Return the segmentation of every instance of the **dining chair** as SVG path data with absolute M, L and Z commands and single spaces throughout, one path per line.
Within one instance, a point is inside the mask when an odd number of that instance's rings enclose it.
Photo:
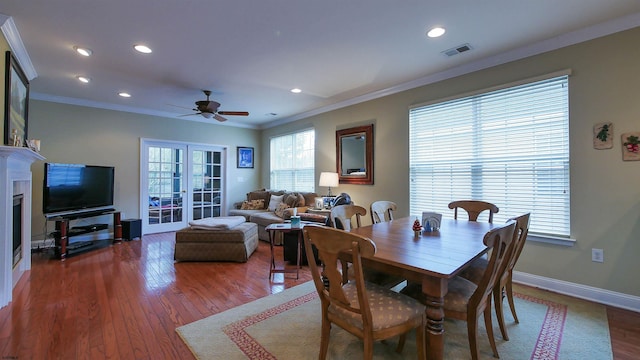
M 493 290 L 494 304 L 496 315 L 500 328 L 502 336 L 504 340 L 509 340 L 504 320 L 503 305 L 503 298 L 507 297 L 511 312 L 516 323 L 519 323 L 515 308 L 512 285 L 513 270 L 525 245 L 529 227 L 530 219 L 530 212 L 510 219 L 516 222 L 516 228 L 514 234 L 514 238 L 508 253 L 508 258 L 503 265 L 503 269 L 500 272 L 500 276 Z M 459 275 L 477 284 L 481 281 L 483 275 L 488 265 L 487 258 L 479 258 Z
M 450 318 L 467 321 L 467 327 L 471 356 L 475 360 L 479 358 L 478 339 L 477 333 L 479 316 L 483 314 L 486 329 L 494 357 L 499 357 L 493 332 L 491 309 L 492 293 L 500 275 L 499 273 L 508 257 L 509 246 L 513 240 L 516 225 L 516 221 L 510 221 L 505 224 L 495 227 L 485 234 L 483 241 L 485 245 L 491 249 L 487 267 L 483 273 L 480 281 L 476 284 L 460 276 L 455 277 L 449 281 L 448 286 L 449 290 L 444 299 L 443 309 L 445 318 Z M 425 303 L 426 299 L 419 286 L 409 285 L 401 292 Z
M 361 226 L 361 217 L 367 215 L 367 210 L 363 207 L 351 204 L 353 205 L 344 205 L 334 206 L 331 211 L 331 219 L 335 228 L 347 231 Z M 370 269 L 364 269 L 366 280 L 390 289 L 403 282 L 405 279 L 398 276 Z M 349 277 L 350 273 L 347 262 L 343 262 L 343 273 L 345 277 Z
M 425 358 L 425 328 L 426 324 L 425 305 L 409 297 L 365 281 L 362 266 L 362 257 L 372 257 L 376 251 L 375 243 L 368 238 L 341 230 L 319 226 L 304 226 L 303 231 L 304 244 L 307 254 L 312 254 L 315 247 L 323 264 L 322 270 L 309 257 L 309 264 L 315 286 L 320 298 L 322 315 L 320 359 L 326 359 L 329 344 L 331 325 L 335 324 L 361 339 L 364 344 L 363 359 L 373 359 L 373 342 L 400 336 L 396 352 L 401 353 L 407 332 L 416 328 L 417 355 L 419 359 Z M 340 258 L 346 258 L 352 263 L 354 277 L 345 282 L 341 272 Z M 321 276 L 325 277 L 326 283 Z
M 454 219 L 457 219 L 458 213 L 458 208 L 462 208 L 468 213 L 468 217 L 469 221 L 476 221 L 480 213 L 488 209 L 489 213 L 488 222 L 491 223 L 493 222 L 493 214 L 499 212 L 499 208 L 495 205 L 491 203 L 483 201 L 475 200 L 460 200 L 458 201 L 454 201 L 448 204 L 449 209 L 454 209 Z
M 361 226 L 361 217 L 367 215 L 367 210 L 363 207 L 356 205 L 350 204 L 352 205 L 342 205 L 334 206 L 331 210 L 331 219 L 333 223 L 335 228 L 341 229 L 347 231 L 348 231 L 352 228 L 356 228 Z
M 397 211 L 397 206 L 394 202 L 382 200 L 373 202 L 370 206 L 370 213 L 373 224 L 393 220 L 393 211 Z

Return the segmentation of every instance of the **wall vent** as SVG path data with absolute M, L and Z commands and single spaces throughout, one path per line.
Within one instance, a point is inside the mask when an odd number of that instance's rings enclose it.
M 472 49 L 472 47 L 467 43 L 466 43 L 444 51 L 442 53 L 449 57 L 468 51 Z

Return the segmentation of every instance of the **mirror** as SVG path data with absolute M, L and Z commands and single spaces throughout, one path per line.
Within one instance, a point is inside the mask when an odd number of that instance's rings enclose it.
M 373 185 L 373 124 L 336 131 L 336 152 L 337 172 L 339 175 L 339 182 L 342 184 L 362 184 Z

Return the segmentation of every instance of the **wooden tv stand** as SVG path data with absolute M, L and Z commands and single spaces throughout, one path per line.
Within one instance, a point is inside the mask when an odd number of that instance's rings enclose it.
M 113 243 L 118 243 L 122 241 L 122 228 L 120 212 L 113 209 L 108 209 L 104 210 L 98 210 L 74 213 L 57 216 L 46 219 L 49 221 L 55 221 L 55 230 L 54 235 L 56 252 L 59 256 L 61 261 L 65 261 L 71 247 L 69 243 L 69 238 L 71 237 L 108 229 L 108 224 L 105 228 L 104 224 L 95 224 L 81 227 L 69 228 L 70 221 L 73 220 L 94 217 L 109 214 L 113 214 L 114 237 Z M 93 241 L 80 244 L 78 247 L 93 245 Z

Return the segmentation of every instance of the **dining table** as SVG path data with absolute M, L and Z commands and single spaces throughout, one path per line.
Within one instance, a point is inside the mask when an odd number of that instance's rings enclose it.
M 426 301 L 426 358 L 431 360 L 444 358 L 444 298 L 448 291 L 448 282 L 478 258 L 482 257 L 489 249 L 483 243 L 484 235 L 496 225 L 490 223 L 442 218 L 439 231 L 415 233 L 412 227 L 416 218 L 411 216 L 352 229 L 351 232 L 370 238 L 376 244 L 376 252 L 374 256 L 363 259 L 363 266 L 387 273 L 401 276 L 411 282 L 421 284 Z

